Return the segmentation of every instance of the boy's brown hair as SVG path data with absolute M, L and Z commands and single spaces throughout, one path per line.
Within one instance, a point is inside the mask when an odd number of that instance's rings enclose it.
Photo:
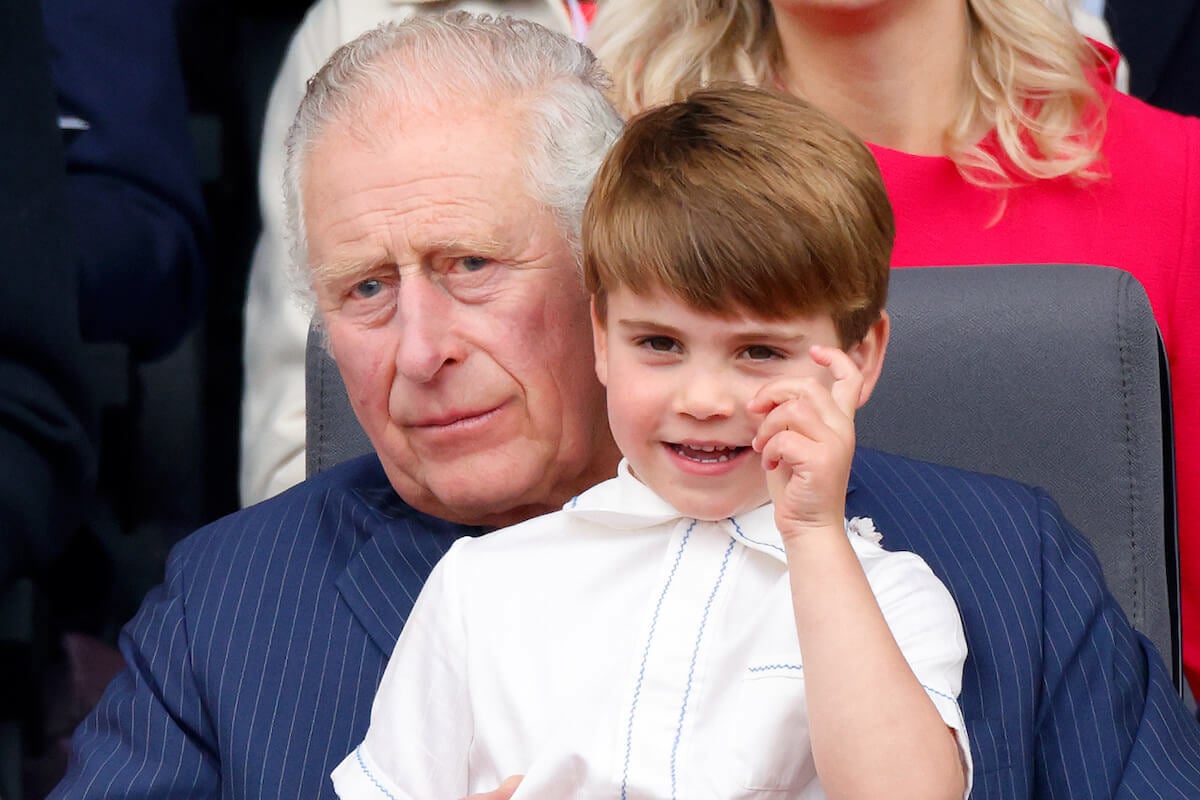
M 802 100 L 741 85 L 700 90 L 683 101 L 653 109 L 633 118 L 602 164 L 583 212 L 582 235 L 585 280 L 603 323 L 607 290 L 623 286 L 639 295 L 661 289 L 697 310 L 723 315 L 742 312 L 768 318 L 830 313 L 844 348 L 861 340 L 884 308 L 895 225 L 876 162 L 865 145 L 844 127 Z

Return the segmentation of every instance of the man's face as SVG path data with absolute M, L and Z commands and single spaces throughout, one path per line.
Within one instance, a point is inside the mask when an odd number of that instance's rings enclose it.
M 529 198 L 519 160 L 525 150 L 513 118 L 494 107 L 445 104 L 427 111 L 381 112 L 355 125 L 332 125 L 309 157 L 303 190 L 308 251 L 318 302 L 351 403 L 397 492 L 414 507 L 442 518 L 475 524 L 508 524 L 557 507 L 581 489 L 613 473 L 617 457 L 604 418 L 603 391 L 592 370 L 587 300 L 575 261 L 551 213 Z
M 833 381 L 828 369 L 816 363 L 808 353 L 811 345 L 839 346 L 836 328 L 828 313 L 773 321 L 746 315 L 720 317 L 697 311 L 661 291 L 639 296 L 621 286 L 608 294 L 605 325 L 596 324 L 595 343 L 598 373 L 608 388 L 608 408 L 613 434 L 636 476 L 682 514 L 703 519 L 722 519 L 756 507 L 769 500 L 762 456 L 750 447 L 764 416 L 747 411 L 748 402 L 768 383 L 779 378 L 811 378 L 829 386 Z M 863 344 L 850 349 L 852 359 L 858 360 Z

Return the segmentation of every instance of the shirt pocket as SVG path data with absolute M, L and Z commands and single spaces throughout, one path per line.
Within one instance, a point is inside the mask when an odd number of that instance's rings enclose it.
M 732 733 L 731 752 L 744 789 L 757 792 L 781 792 L 790 798 L 817 779 L 810 744 L 803 668 L 793 653 L 783 659 L 770 659 L 753 663 L 746 671 L 737 689 L 739 693 Z

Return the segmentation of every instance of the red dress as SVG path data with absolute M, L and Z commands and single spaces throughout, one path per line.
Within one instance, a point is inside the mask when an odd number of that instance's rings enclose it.
M 1015 263 L 1079 263 L 1114 266 L 1132 273 L 1145 287 L 1166 344 L 1171 372 L 1176 447 L 1185 669 L 1191 686 L 1200 688 L 1200 333 L 1188 327 L 1200 318 L 1200 119 L 1175 115 L 1146 105 L 1105 85 L 1100 87 L 1102 99 L 1109 107 L 1102 150 L 1109 178 L 1088 185 L 1067 179 L 1044 180 L 1008 191 L 1005 212 L 993 226 L 999 193 L 966 183 L 948 158 L 915 156 L 872 145 L 895 210 L 897 234 L 893 260 L 894 267 Z

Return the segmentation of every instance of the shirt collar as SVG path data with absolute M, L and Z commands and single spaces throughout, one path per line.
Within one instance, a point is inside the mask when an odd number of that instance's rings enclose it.
M 621 459 L 616 477 L 598 484 L 569 501 L 564 507 L 564 512 L 619 530 L 647 529 L 686 517 L 633 475 L 626 459 Z M 785 562 L 785 555 L 781 537 L 775 524 L 773 504 L 768 503 L 733 517 L 713 522 L 746 547 Z M 869 518 L 856 518 L 846 521 L 847 533 L 854 539 L 862 539 L 864 544 L 878 545 L 879 538 Z

